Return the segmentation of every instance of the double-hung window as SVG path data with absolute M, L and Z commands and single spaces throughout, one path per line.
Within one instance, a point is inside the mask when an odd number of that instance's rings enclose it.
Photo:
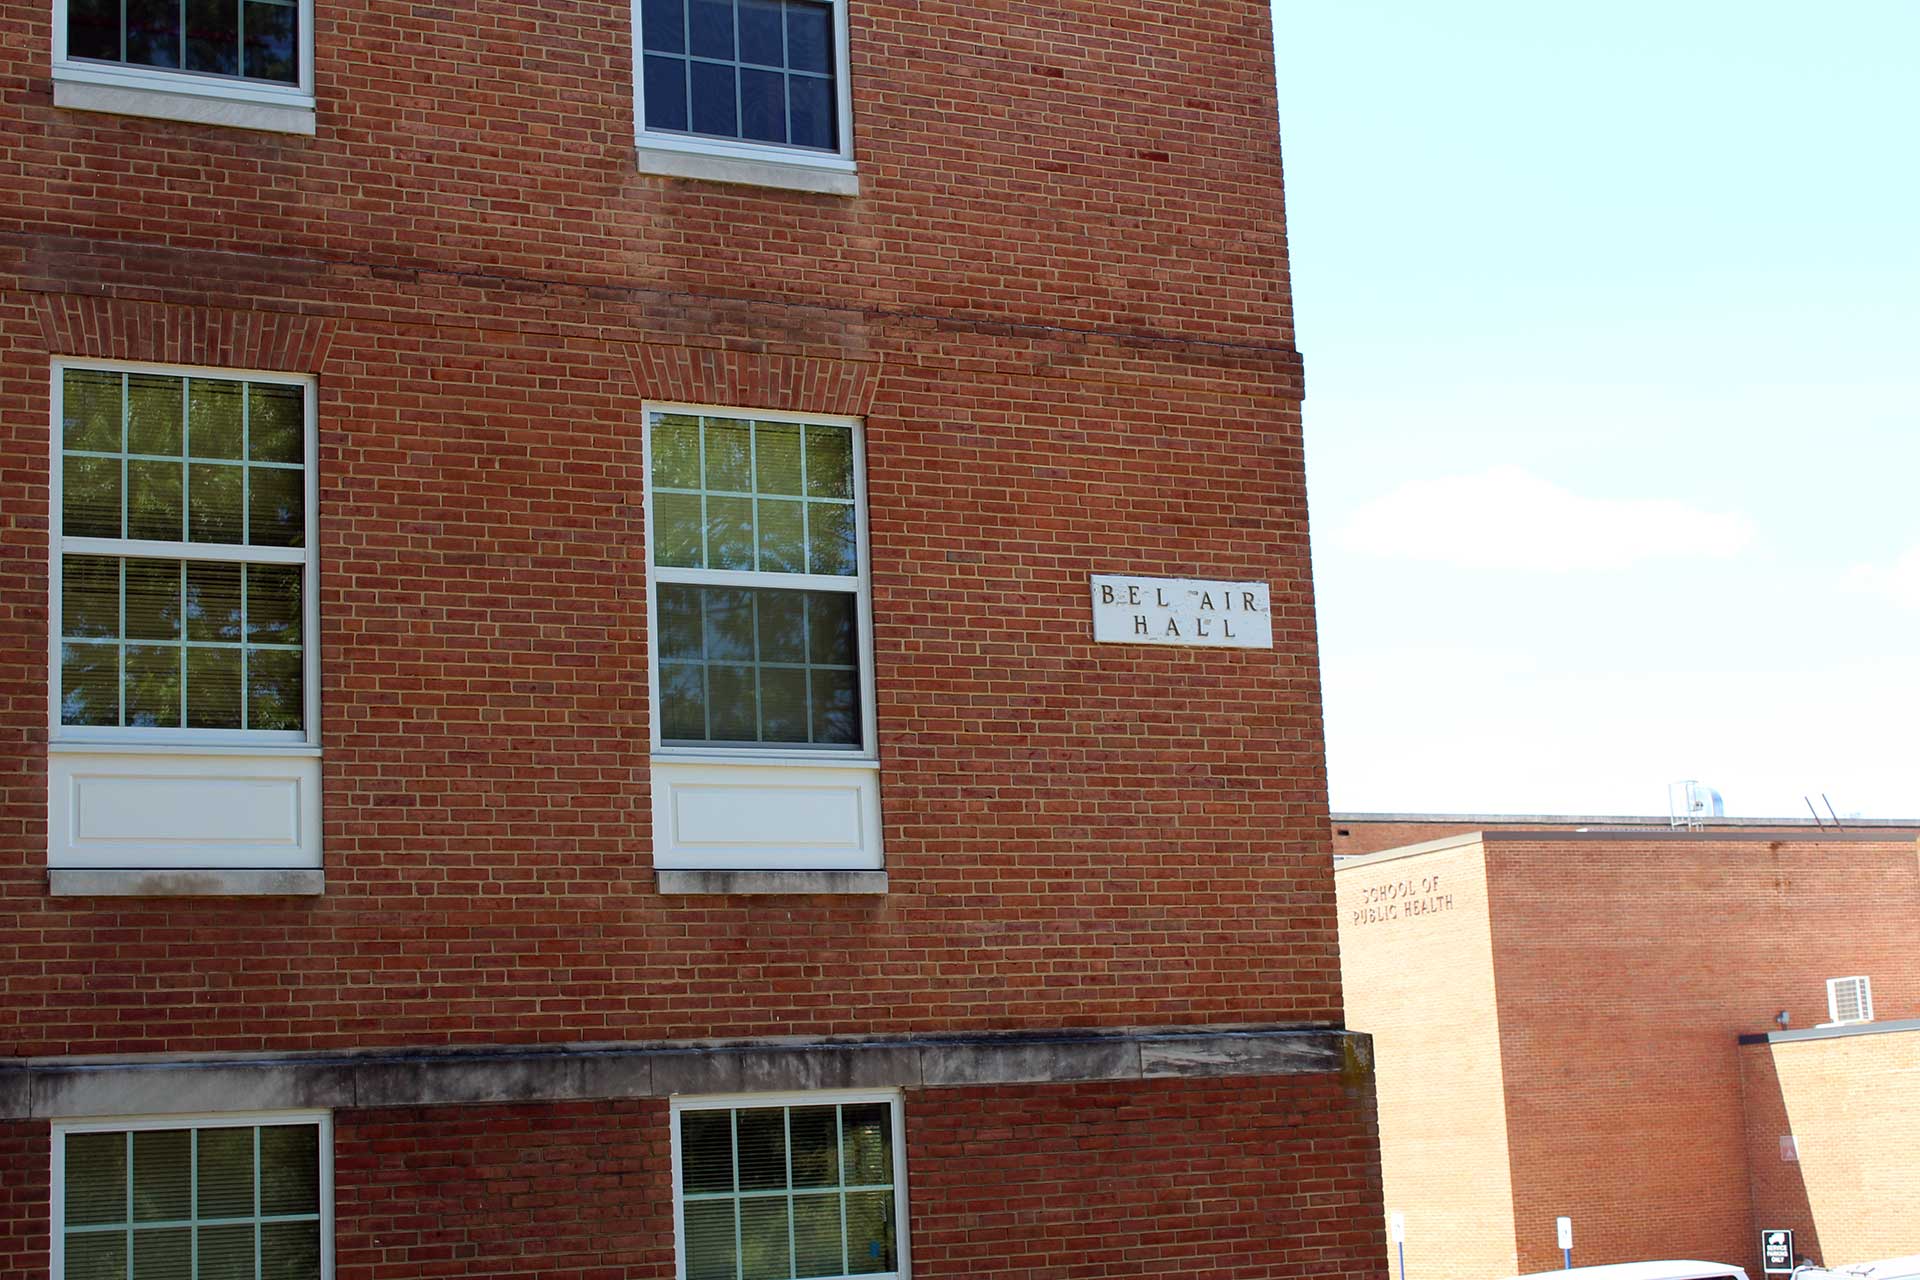
M 313 133 L 313 0 L 53 0 L 55 105 L 300 133 Z
M 877 867 L 878 859 L 875 738 L 861 429 L 856 420 L 673 406 L 647 407 L 654 750 L 657 802 L 656 853 L 678 850 L 692 859 L 680 865 L 830 869 Z M 742 804 L 764 817 L 764 828 L 739 811 Z
M 50 829 L 55 866 L 317 866 L 317 752 L 318 746 L 314 390 L 308 379 L 278 375 L 61 362 L 54 375 L 54 551 L 51 564 L 51 748 L 56 760 Z
M 53 1133 L 52 1275 L 58 1280 L 320 1280 L 332 1275 L 330 1118 L 324 1113 L 92 1121 L 56 1124 Z
M 852 1277 L 901 1277 L 907 1274 L 903 1145 L 898 1094 L 809 1094 L 780 1097 L 676 1099 L 672 1109 L 678 1280 L 841 1280 Z
M 841 194 L 855 194 L 846 0 L 635 0 L 638 140 L 643 168 L 652 172 L 782 186 Z

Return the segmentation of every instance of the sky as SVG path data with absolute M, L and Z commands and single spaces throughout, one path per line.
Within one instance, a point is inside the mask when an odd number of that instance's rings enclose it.
M 1277 64 L 1298 339 L 1307 367 L 1307 454 L 1332 800 L 1335 811 L 1665 814 L 1668 782 L 1696 778 L 1720 790 L 1732 816 L 1808 816 L 1803 796 L 1844 816 L 1920 818 L 1920 74 L 1920 1 L 1854 0 L 1816 6 L 1765 0 L 1630 0 L 1602 7 L 1488 0 L 1276 0 Z

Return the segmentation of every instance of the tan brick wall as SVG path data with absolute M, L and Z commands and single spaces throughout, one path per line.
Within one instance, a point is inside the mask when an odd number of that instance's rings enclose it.
M 1908 1031 L 1743 1047 L 1751 1190 L 1757 1227 L 1794 1229 L 1796 1250 L 1832 1267 L 1920 1253 L 1920 1132 L 1920 1032 Z M 1781 1138 L 1791 1134 L 1797 1148 L 1797 1161 L 1782 1159 Z
M 1422 1280 L 1484 1280 L 1514 1272 L 1512 1211 L 1485 874 L 1481 845 L 1471 845 L 1341 869 L 1336 876 L 1349 1026 L 1374 1035 L 1386 1205 L 1407 1213 L 1407 1273 Z

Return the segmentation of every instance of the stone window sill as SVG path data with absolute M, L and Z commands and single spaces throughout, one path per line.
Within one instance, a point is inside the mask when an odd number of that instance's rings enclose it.
M 310 104 L 248 101 L 191 91 L 127 86 L 55 78 L 53 103 L 59 108 L 210 125 L 249 130 L 311 136 L 316 133 L 316 109 Z
M 325 894 L 324 872 L 316 869 L 53 869 L 49 871 L 50 895 L 57 897 L 307 897 Z
M 888 891 L 888 876 L 884 870 L 656 870 L 658 892 L 668 895 L 802 896 L 807 895 L 885 895 Z
M 844 168 L 817 166 L 802 162 L 784 162 L 653 146 L 642 142 L 637 151 L 639 172 L 647 174 L 848 197 L 860 195 L 859 175 Z

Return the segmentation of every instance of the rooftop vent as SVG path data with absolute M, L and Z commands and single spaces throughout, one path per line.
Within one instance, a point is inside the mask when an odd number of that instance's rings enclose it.
M 1864 976 L 1828 979 L 1827 984 L 1830 1019 L 1829 1025 L 1847 1025 L 1872 1022 L 1873 1012 L 1870 978 Z
M 1704 828 L 1706 819 L 1725 816 L 1722 798 L 1718 791 L 1693 779 L 1669 783 L 1670 826 L 1674 829 L 1699 830 Z

